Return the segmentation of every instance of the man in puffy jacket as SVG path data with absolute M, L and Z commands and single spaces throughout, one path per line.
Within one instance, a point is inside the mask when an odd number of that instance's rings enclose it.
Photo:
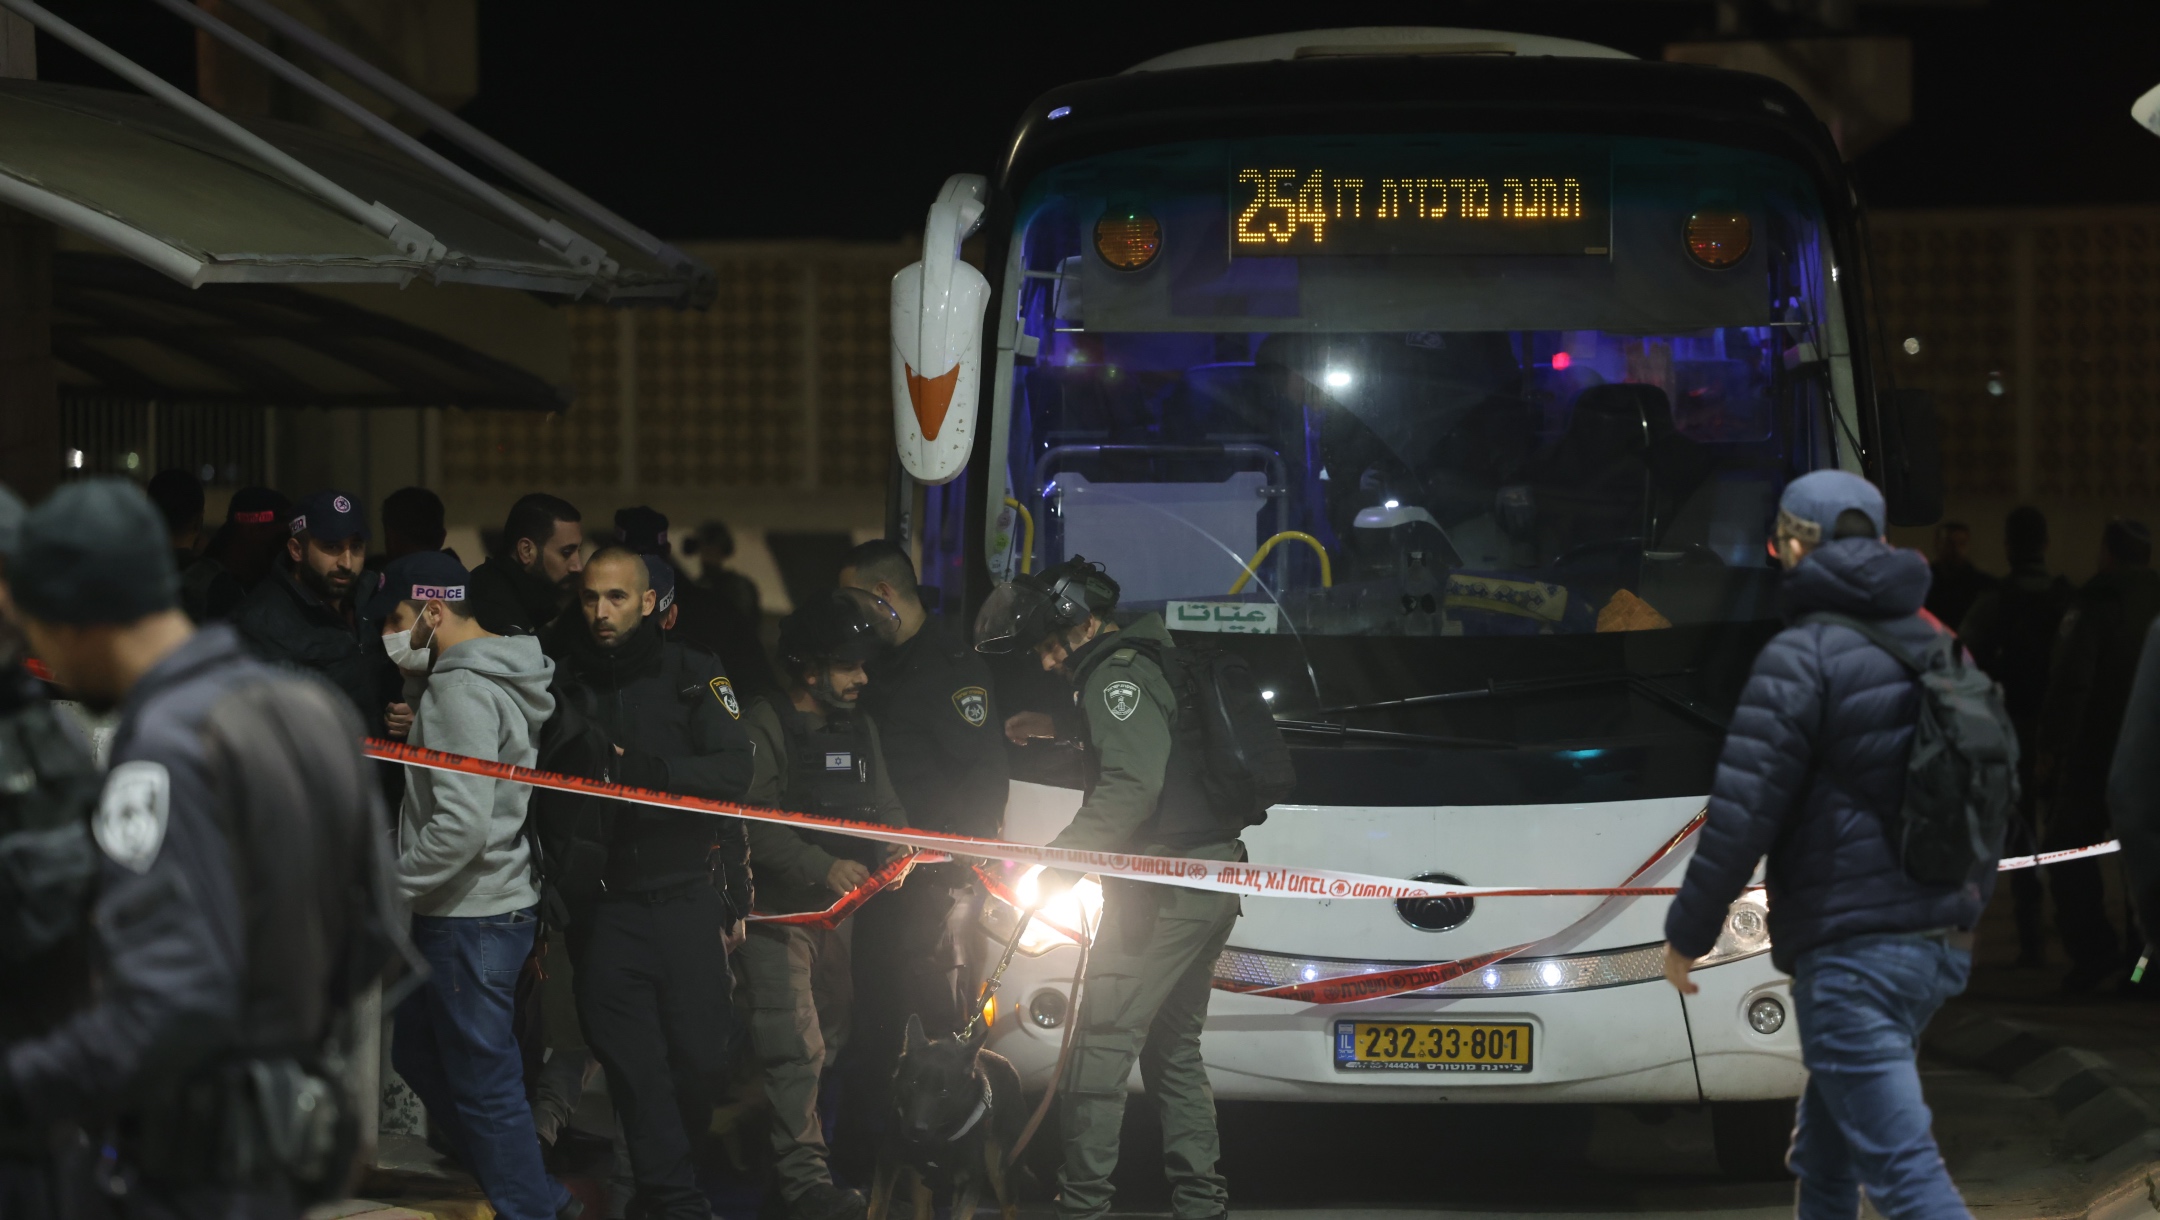
M 1697 991 L 1687 971 L 1712 948 L 1728 912 L 1766 854 L 1773 963 L 1790 973 L 1807 1082 L 1788 1163 L 1800 1180 L 1797 1214 L 1807 1220 L 1858 1215 L 1860 1189 L 1890 1219 L 1968 1216 L 1934 1141 L 1914 1059 L 1920 1032 L 1942 1002 L 1964 990 L 1971 964 L 1971 930 L 1993 888 L 1992 861 L 1959 885 L 1930 885 L 1910 878 L 1901 866 L 1884 821 L 1900 808 L 1920 694 L 1906 667 L 1848 626 L 1804 620 L 1819 611 L 1870 621 L 1919 652 L 1938 628 L 1919 612 L 1931 581 L 1925 558 L 1884 542 L 1885 503 L 1878 489 L 1852 473 L 1822 470 L 1792 482 L 1781 499 L 1774 546 L 1786 573 L 1780 599 L 1789 626 L 1760 653 L 1730 725 L 1694 858 L 1667 916 L 1666 976 L 1683 994 Z

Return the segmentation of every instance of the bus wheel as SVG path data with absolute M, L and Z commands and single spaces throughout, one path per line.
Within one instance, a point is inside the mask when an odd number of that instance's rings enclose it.
M 1719 1171 L 1730 1177 L 1747 1180 L 1774 1180 L 1792 1177 L 1784 1162 L 1791 1140 L 1795 1115 L 1794 1100 L 1769 1101 L 1719 1102 L 1711 1104 L 1712 1134 Z

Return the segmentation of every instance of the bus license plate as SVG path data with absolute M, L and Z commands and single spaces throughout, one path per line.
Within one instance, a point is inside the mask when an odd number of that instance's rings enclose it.
M 1528 1072 L 1532 1065 L 1532 1027 L 1527 1024 L 1500 1024 L 1453 1022 L 1383 1022 L 1339 1021 L 1334 1029 L 1334 1058 L 1339 1070 L 1478 1072 Z

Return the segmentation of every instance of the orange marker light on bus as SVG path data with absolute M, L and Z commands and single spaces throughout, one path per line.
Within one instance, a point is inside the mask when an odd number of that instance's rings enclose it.
M 1690 256 L 1700 265 L 1714 269 L 1723 269 L 1734 265 L 1746 255 L 1751 246 L 1752 228 L 1750 220 L 1743 212 L 1699 212 L 1690 216 L 1685 227 L 1684 240 Z
M 1120 270 L 1137 270 L 1151 263 L 1159 253 L 1161 245 L 1161 226 L 1153 215 L 1140 208 L 1122 208 L 1107 212 L 1095 225 L 1095 246 L 1100 257 L 1109 265 Z

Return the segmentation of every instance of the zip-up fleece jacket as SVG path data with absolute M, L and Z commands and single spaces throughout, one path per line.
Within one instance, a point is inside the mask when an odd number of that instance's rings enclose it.
M 400 889 L 417 915 L 467 917 L 497 915 L 537 904 L 539 898 L 525 825 L 531 787 L 481 776 L 408 768 L 406 792 L 400 815 L 398 874 Z M 409 742 L 417 746 L 527 767 L 536 765 L 539 729 L 555 708 L 548 688 L 555 668 L 532 636 L 484 636 L 442 650 L 416 704 Z
M 1931 885 L 1908 877 L 1898 860 L 1884 820 L 1901 805 L 1920 697 L 1917 682 L 1897 660 L 1849 627 L 1819 622 L 1789 626 L 1763 648 L 1741 695 L 1719 760 L 1698 845 L 1666 919 L 1667 940 L 1680 952 L 1699 958 L 1713 947 L 1729 909 L 1765 856 L 1773 963 L 1789 973 L 1799 955 L 1817 946 L 1861 935 L 1973 928 L 1995 882 L 1992 860 L 1961 885 Z M 1875 622 L 1917 652 L 1938 629 L 1919 614 L 1932 576 L 1922 556 L 1872 539 L 1846 539 L 1824 544 L 1785 576 L 1779 595 L 1787 622 L 1821 610 Z

